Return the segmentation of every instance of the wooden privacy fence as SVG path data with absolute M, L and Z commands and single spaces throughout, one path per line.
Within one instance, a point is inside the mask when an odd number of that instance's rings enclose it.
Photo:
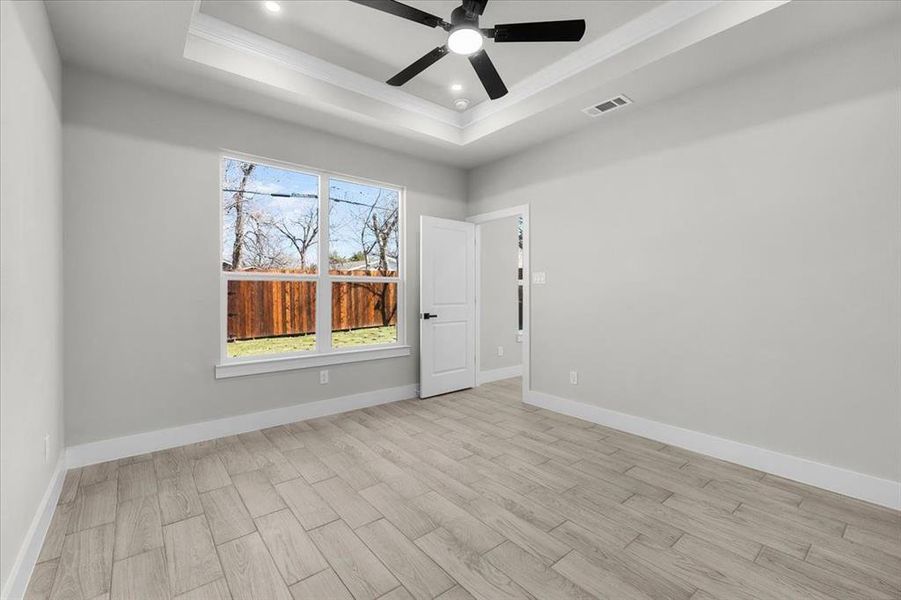
M 316 333 L 316 281 L 285 281 L 229 280 L 227 288 L 228 298 L 228 340 L 237 340 Z M 355 282 L 334 282 L 332 290 L 332 331 L 391 325 L 396 325 L 397 297 L 397 283 Z

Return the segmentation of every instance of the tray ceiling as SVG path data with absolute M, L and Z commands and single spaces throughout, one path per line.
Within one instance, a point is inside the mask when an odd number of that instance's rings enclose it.
M 202 0 L 200 12 L 378 81 L 385 81 L 430 50 L 445 43 L 447 35 L 443 30 L 429 28 L 351 2 L 325 1 L 281 2 L 282 10 L 276 14 L 266 11 L 258 0 Z M 547 66 L 659 5 L 660 1 L 546 2 L 507 0 L 489 2 L 481 21 L 483 27 L 501 23 L 582 18 L 587 22 L 586 34 L 580 43 L 534 43 L 486 44 L 486 49 L 509 88 L 533 73 Z M 423 99 L 450 108 L 455 98 L 466 97 L 474 104 L 488 100 L 466 57 L 452 55 L 434 65 L 405 85 L 404 90 Z M 412 0 L 408 4 L 447 19 L 459 1 L 432 1 Z M 450 89 L 452 83 L 459 83 L 463 89 L 456 93 Z
M 266 13 L 260 0 L 169 2 L 154 0 L 69 0 L 47 3 L 55 40 L 65 63 L 311 127 L 397 151 L 470 168 L 579 129 L 605 126 L 663 100 L 758 64 L 778 60 L 813 44 L 832 43 L 865 28 L 894 27 L 901 19 L 901 3 L 876 1 L 678 0 L 645 3 L 565 0 L 513 2 L 490 0 L 484 24 L 525 20 L 583 17 L 589 22 L 587 36 L 578 44 L 513 44 L 489 48 L 511 91 L 499 100 L 477 102 L 462 113 L 449 107 L 449 79 L 471 75 L 465 62 L 457 66 L 448 58 L 449 75 L 436 70 L 412 87 L 391 88 L 383 80 L 443 40 L 439 32 L 339 0 L 326 2 L 282 0 L 279 20 Z M 628 95 L 635 104 L 602 119 L 590 119 L 581 109 L 618 94 Z M 456 3 L 410 1 L 414 4 L 442 16 Z M 476 102 L 482 92 L 473 76 L 462 91 Z

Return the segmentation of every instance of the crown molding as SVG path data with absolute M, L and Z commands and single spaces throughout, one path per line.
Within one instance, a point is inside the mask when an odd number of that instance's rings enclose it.
M 557 61 L 539 70 L 512 86 L 506 96 L 494 101 L 483 101 L 463 113 L 464 127 L 483 120 L 548 89 L 573 76 L 609 59 L 706 11 L 723 4 L 726 0 L 670 0 L 611 31 L 590 43 L 584 45 Z
M 791 0 L 728 1 L 724 0 L 670 0 L 644 13 L 576 50 L 511 86 L 507 95 L 497 100 L 482 102 L 462 112 L 452 110 L 346 68 L 342 67 L 201 12 L 199 0 L 195 0 L 194 9 L 188 29 L 188 42 L 193 37 L 219 47 L 245 55 L 265 60 L 299 74 L 424 118 L 436 125 L 451 126 L 450 137 L 442 136 L 443 141 L 463 146 L 483 136 L 484 125 L 474 126 L 496 116 L 507 126 L 530 116 L 534 110 L 511 110 L 538 95 L 550 93 L 553 88 L 662 34 L 667 34 L 670 46 L 665 52 L 674 52 L 694 43 L 782 5 Z M 684 30 L 670 31 L 703 16 L 696 27 L 690 26 L 687 34 Z M 365 116 L 366 110 L 358 107 L 351 110 Z M 435 135 L 414 127 L 421 135 Z
M 444 107 L 346 68 L 337 65 L 203 13 L 195 8 L 187 34 L 227 48 L 266 59 L 301 74 L 423 116 L 459 129 L 463 127 L 460 113 Z

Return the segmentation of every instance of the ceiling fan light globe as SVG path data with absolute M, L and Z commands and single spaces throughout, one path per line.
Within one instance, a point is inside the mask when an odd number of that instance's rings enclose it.
M 484 41 L 481 32 L 474 28 L 468 27 L 460 27 L 452 31 L 449 35 L 447 45 L 451 52 L 462 55 L 469 55 L 481 50 Z

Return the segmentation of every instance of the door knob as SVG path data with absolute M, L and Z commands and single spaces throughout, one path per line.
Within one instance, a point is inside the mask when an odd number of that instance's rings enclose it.
M 427 312 L 426 313 L 422 313 L 422 319 L 427 320 L 433 318 L 438 318 L 438 314 L 431 314 Z

